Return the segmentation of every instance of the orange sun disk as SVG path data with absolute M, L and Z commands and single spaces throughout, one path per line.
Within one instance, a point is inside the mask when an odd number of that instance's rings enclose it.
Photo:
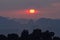
M 34 14 L 38 12 L 37 11 L 36 9 L 28 9 L 30 10 L 26 10 L 26 13 L 30 14 Z
M 31 9 L 30 8 L 29 13 L 34 14 L 35 13 L 35 9 Z

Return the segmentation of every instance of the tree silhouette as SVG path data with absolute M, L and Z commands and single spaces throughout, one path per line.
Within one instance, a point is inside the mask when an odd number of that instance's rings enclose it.
M 23 30 L 22 34 L 21 32 L 21 36 L 20 40 L 27 40 L 27 38 L 29 34 L 28 30 Z
M 0 40 L 7 40 L 7 37 L 5 35 L 1 34 L 0 36 Z
M 41 36 L 41 30 L 39 29 L 34 29 L 33 31 L 29 36 L 29 40 L 38 40 L 39 39 L 40 40 Z
M 50 34 L 52 37 L 56 34 L 54 32 L 50 32 Z
M 43 32 L 42 36 L 43 40 L 52 40 L 52 37 L 53 33 L 48 31 L 48 30 L 44 32 Z
M 9 34 L 6 36 L 2 34 L 0 36 L 0 40 L 60 40 L 60 37 L 53 36 L 56 34 L 53 32 L 49 32 L 48 30 L 44 32 L 41 31 L 41 29 L 34 29 L 32 33 L 30 35 L 28 31 L 29 30 L 23 30 L 20 37 L 16 34 L 15 33 Z
M 58 37 L 54 37 L 53 40 L 60 40 L 60 38 Z
M 8 40 L 18 40 L 19 36 L 18 35 L 13 33 L 14 34 L 8 34 Z

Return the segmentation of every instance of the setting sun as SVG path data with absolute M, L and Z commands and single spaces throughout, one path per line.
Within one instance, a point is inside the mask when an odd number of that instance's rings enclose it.
M 37 14 L 38 12 L 38 10 L 36 9 L 27 9 L 25 12 L 28 14 Z
M 30 8 L 29 13 L 34 14 L 35 13 L 35 9 L 31 9 Z

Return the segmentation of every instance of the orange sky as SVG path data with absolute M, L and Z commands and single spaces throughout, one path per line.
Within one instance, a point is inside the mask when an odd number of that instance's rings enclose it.
M 21 0 L 2 0 L 4 1 L 0 0 L 0 16 L 8 17 L 13 18 L 26 18 L 31 19 L 44 18 L 55 18 L 60 19 L 60 1 L 58 0 L 47 0 L 49 1 L 45 0 L 36 0 L 38 1 L 34 0 L 25 0 L 27 1 Z M 26 10 L 29 8 L 30 10 L 30 7 L 34 8 L 40 11 L 39 13 L 32 15 L 31 14 L 29 15 L 26 14 L 25 11 Z

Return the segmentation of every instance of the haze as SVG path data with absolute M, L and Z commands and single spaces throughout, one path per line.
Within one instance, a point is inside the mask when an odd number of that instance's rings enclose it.
M 0 0 L 0 16 L 8 17 L 13 18 L 28 18 L 26 19 L 30 18 L 28 19 L 34 18 L 32 19 L 41 18 L 49 18 L 60 19 L 60 0 Z M 27 8 L 34 8 L 40 11 L 39 14 L 34 15 L 30 15 L 30 16 L 25 14 L 24 10 L 25 12 L 25 9 L 29 9 Z

